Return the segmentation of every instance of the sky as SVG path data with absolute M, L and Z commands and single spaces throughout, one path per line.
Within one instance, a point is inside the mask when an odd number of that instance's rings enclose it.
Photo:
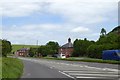
M 57 42 L 61 45 L 65 44 L 66 43 L 68 38 L 70 37 L 72 39 L 72 43 L 75 39 L 82 39 L 86 38 L 89 40 L 93 40 L 95 41 L 99 39 L 101 28 L 105 28 L 107 32 L 109 32 L 118 25 L 118 1 L 120 0 L 2 0 L 0 3 L 0 18 L 1 16 L 0 23 L 1 21 L 0 26 L 1 32 L 0 30 L 1 37 L 2 39 L 6 39 L 10 41 L 11 41 L 12 44 L 25 44 L 36 45 L 37 41 L 39 45 L 43 45 L 50 41 L 54 41 Z

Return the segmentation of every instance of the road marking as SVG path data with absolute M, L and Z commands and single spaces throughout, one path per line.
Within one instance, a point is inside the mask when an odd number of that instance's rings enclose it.
M 106 68 L 100 68 L 87 66 L 83 66 L 87 68 L 92 68 L 101 70 L 105 70 L 114 71 L 118 72 L 119 70 L 118 69 L 114 69 Z
M 102 74 L 83 74 L 73 73 L 69 73 L 69 75 L 77 75 L 75 76 L 79 75 L 83 75 L 88 76 L 88 75 L 91 76 L 107 76 L 110 77 L 108 76 L 112 77 L 110 76 L 114 77 L 112 76 L 117 77 L 119 76 L 117 75 L 112 75 L 108 74 L 110 75 Z
M 53 69 L 53 67 L 49 67 L 52 69 Z
M 75 79 L 75 78 L 61 71 L 58 71 L 61 73 L 67 76 L 67 77 L 71 77 L 69 78 Z
M 29 73 L 25 76 L 30 76 L 32 74 Z
M 105 68 L 102 69 L 105 70 L 106 70 L 118 72 L 120 70 L 115 69 Z
M 79 76 L 75 78 L 89 78 L 87 79 L 92 78 L 98 78 L 96 79 L 101 78 L 105 78 L 103 77 L 89 77 Z
M 91 73 L 114 73 L 118 74 L 119 73 L 113 72 L 99 72 L 95 71 L 97 72 L 93 71 L 95 72 L 90 71 L 92 72 L 84 71 L 64 71 L 62 72 L 72 73 L 76 73 L 74 72 L 80 73 L 78 72 L 86 73 L 84 72 Z

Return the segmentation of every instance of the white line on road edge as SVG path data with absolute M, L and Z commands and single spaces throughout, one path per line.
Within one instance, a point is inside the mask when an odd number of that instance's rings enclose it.
M 61 71 L 58 71 L 61 73 L 67 76 L 67 77 L 71 77 L 69 78 L 75 79 L 75 78 Z

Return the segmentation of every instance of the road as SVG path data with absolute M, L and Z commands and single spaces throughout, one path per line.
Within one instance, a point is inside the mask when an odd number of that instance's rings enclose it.
M 97 63 L 81 62 L 70 61 L 54 60 L 40 59 L 30 58 L 26 58 L 20 57 L 19 59 L 23 60 L 24 64 L 24 71 L 23 75 L 21 79 L 24 78 L 29 78 L 44 79 L 59 80 L 59 79 L 62 80 L 120 80 L 118 77 L 120 76 L 119 74 L 118 76 L 119 71 L 118 69 L 118 65 L 108 64 Z

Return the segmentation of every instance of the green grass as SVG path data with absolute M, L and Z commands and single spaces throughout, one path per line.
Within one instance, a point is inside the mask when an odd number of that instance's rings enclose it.
M 0 80 L 2 77 L 2 58 L 0 56 Z
M 120 61 L 110 60 L 106 60 L 98 59 L 88 58 L 78 59 L 70 57 L 71 58 L 63 58 L 65 59 L 58 58 L 48 57 L 44 57 L 44 59 L 49 59 L 56 60 L 60 60 L 73 61 L 86 62 L 90 62 L 103 63 L 116 64 L 120 64 Z
M 32 47 L 35 48 L 39 46 L 35 45 L 25 45 L 13 44 L 12 47 L 12 52 L 14 52 L 22 48 L 28 48 Z
M 23 70 L 23 65 L 22 61 L 16 58 L 2 58 L 2 77 L 3 79 L 1 80 L 14 80 L 12 79 L 17 80 L 15 79 L 20 78 L 21 74 L 22 76 Z

